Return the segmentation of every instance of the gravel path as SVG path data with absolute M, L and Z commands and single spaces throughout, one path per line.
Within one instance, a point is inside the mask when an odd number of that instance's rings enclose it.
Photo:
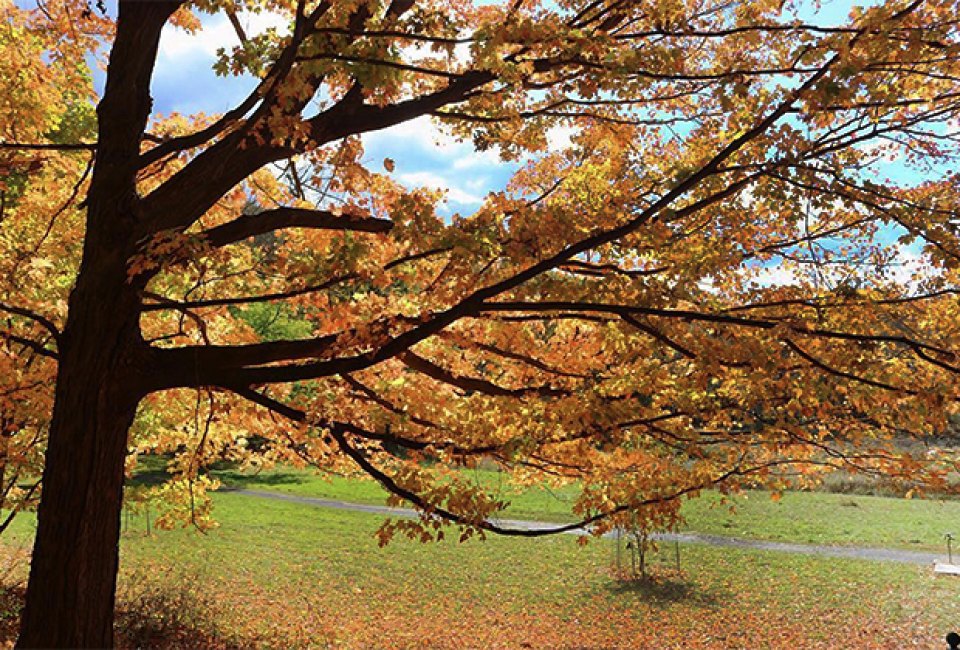
M 842 558 L 920 564 L 931 564 L 941 556 L 937 553 L 881 548 L 815 545 L 756 540 L 695 533 L 670 534 L 657 535 L 662 540 L 734 548 Z M 409 518 L 417 517 L 416 511 L 410 509 L 348 502 L 336 500 L 256 490 L 227 488 L 223 491 L 259 498 L 286 501 L 319 507 Z M 530 530 L 547 530 L 559 524 L 539 521 L 504 519 L 495 519 L 496 524 L 505 527 Z M 584 529 L 568 532 L 579 535 L 588 534 Z

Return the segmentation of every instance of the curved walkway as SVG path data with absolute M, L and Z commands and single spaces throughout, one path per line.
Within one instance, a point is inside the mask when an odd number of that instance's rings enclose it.
M 663 533 L 656 537 L 661 540 L 734 548 L 842 558 L 918 564 L 931 564 L 940 557 L 937 553 L 881 548 L 842 546 L 814 545 L 758 540 L 694 533 Z M 259 498 L 287 501 L 311 506 L 392 516 L 413 518 L 418 515 L 414 510 L 377 505 L 355 503 L 337 500 L 257 490 L 220 488 L 224 491 Z M 553 522 L 505 519 L 495 519 L 496 523 L 505 527 L 530 530 L 545 530 L 561 524 Z M 580 535 L 588 534 L 586 530 L 578 529 L 568 533 Z

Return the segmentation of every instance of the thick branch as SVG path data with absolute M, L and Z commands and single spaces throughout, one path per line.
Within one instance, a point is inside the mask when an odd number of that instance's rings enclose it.
M 303 144 L 268 144 L 257 146 L 254 138 L 235 131 L 201 153 L 184 168 L 144 199 L 144 208 L 149 217 L 148 233 L 169 229 L 184 229 L 196 221 L 227 191 L 263 165 L 294 155 L 307 146 L 306 140 Z M 305 123 L 309 129 L 311 146 L 320 146 L 344 137 L 381 129 L 425 115 L 445 105 L 462 101 L 468 93 L 493 79 L 492 72 L 467 72 L 440 90 L 417 98 L 382 107 L 341 101 Z M 270 135 L 260 133 L 267 142 L 275 141 Z
M 0 150 L 47 151 L 45 150 L 62 151 L 97 151 L 97 143 L 66 143 L 62 144 L 54 143 L 28 143 L 0 142 Z
M 316 210 L 288 207 L 280 207 L 256 214 L 244 215 L 234 220 L 206 231 L 203 234 L 212 246 L 219 247 L 248 238 L 286 228 L 299 228 L 333 230 L 344 230 L 375 233 L 386 233 L 394 226 L 391 221 L 384 219 L 346 215 L 338 215 L 326 210 Z
M 165 140 L 156 147 L 144 153 L 140 160 L 140 168 L 145 167 L 171 154 L 201 146 L 226 131 L 266 98 L 274 96 L 277 88 L 286 78 L 295 61 L 295 55 L 308 31 L 331 6 L 328 1 L 320 2 L 311 16 L 302 16 L 302 2 L 298 3 L 295 26 L 289 42 L 277 58 L 275 63 L 258 85 L 240 104 L 220 117 L 216 122 L 194 133 Z
M 469 392 L 476 392 L 492 396 L 519 397 L 531 395 L 536 395 L 544 397 L 567 395 L 568 391 L 557 389 L 547 386 L 540 386 L 515 389 L 509 389 L 480 378 L 457 375 L 410 351 L 399 355 L 399 359 L 410 368 L 435 380 Z
M 285 340 L 243 345 L 209 345 L 157 350 L 167 367 L 175 370 L 179 381 L 189 381 L 190 376 L 194 376 L 196 382 L 187 385 L 206 385 L 204 369 L 212 367 L 219 369 L 227 378 L 231 371 L 239 368 L 320 356 L 329 350 L 338 337 L 334 334 L 303 340 Z
M 183 0 L 166 0 L 153 2 L 120 2 L 119 21 L 123 23 L 125 29 L 118 29 L 117 36 L 112 48 L 103 98 L 97 107 L 99 126 L 96 166 L 94 170 L 89 199 L 92 206 L 98 199 L 110 202 L 129 199 L 131 188 L 135 187 L 140 145 L 151 108 L 150 82 L 155 64 L 161 31 L 167 19 L 183 4 Z

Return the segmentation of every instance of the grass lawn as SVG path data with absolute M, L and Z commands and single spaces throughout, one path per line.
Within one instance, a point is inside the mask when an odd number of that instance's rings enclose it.
M 681 571 L 675 570 L 672 544 L 654 555 L 651 581 L 622 580 L 615 573 L 617 547 L 611 540 L 593 540 L 583 548 L 569 535 L 531 540 L 495 537 L 458 544 L 453 533 L 443 542 L 425 545 L 400 539 L 381 549 L 373 536 L 384 517 L 266 499 L 225 491 L 214 495 L 219 527 L 204 535 L 190 528 L 149 534 L 143 516 L 130 518 L 122 540 L 118 628 L 123 647 L 258 648 L 783 648 L 939 648 L 946 633 L 960 622 L 960 579 L 933 575 L 930 567 L 717 548 L 691 544 L 681 545 Z M 712 493 L 685 503 L 689 530 L 774 540 L 916 548 L 940 548 L 941 537 L 960 516 L 960 503 L 812 493 L 788 493 L 777 503 L 764 494 L 750 493 L 735 499 L 736 515 Z M 385 495 L 374 482 L 276 468 L 251 477 L 224 469 L 217 474 L 227 485 L 366 503 L 382 503 Z M 499 473 L 476 471 L 472 478 L 511 499 L 508 517 L 563 520 L 576 488 L 513 490 Z M 31 516 L 23 515 L 0 539 L 0 575 L 7 586 L 26 575 L 26 552 L 35 525 Z M 0 647 L 11 644 L 16 624 L 17 589 L 0 590 Z M 145 483 L 158 478 L 155 467 L 139 479 Z
M 685 502 L 683 511 L 689 531 L 749 538 L 802 543 L 848 545 L 931 550 L 944 550 L 944 533 L 960 534 L 960 501 L 923 500 L 810 492 L 786 492 L 779 501 L 773 501 L 766 492 L 747 492 L 721 505 L 718 493 L 709 492 Z M 361 503 L 383 504 L 386 494 L 375 481 L 320 475 L 310 470 L 278 468 L 247 475 L 230 469 L 214 473 L 225 485 Z M 500 494 L 511 503 L 504 517 L 553 521 L 573 520 L 569 508 L 576 494 L 576 486 L 569 486 L 554 490 L 539 488 L 519 490 L 507 483 L 503 474 L 493 471 L 465 470 L 465 475 Z
M 946 631 L 960 620 L 960 580 L 933 576 L 928 567 L 861 561 L 849 561 L 683 545 L 681 574 L 672 570 L 672 548 L 657 556 L 654 582 L 618 581 L 610 571 L 616 557 L 612 541 L 596 540 L 581 548 L 571 536 L 529 540 L 490 537 L 484 542 L 422 544 L 400 540 L 380 549 L 372 536 L 382 517 L 224 493 L 215 496 L 220 527 L 206 535 L 187 529 L 145 535 L 145 521 L 134 520 L 122 540 L 121 627 L 133 644 L 158 645 L 162 638 L 182 647 L 345 648 L 790 648 L 938 648 Z M 29 538 L 33 521 L 23 516 L 5 536 L 0 549 L 9 555 Z

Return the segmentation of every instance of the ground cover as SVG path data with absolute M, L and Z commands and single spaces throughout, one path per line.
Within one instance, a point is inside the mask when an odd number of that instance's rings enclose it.
M 934 577 L 927 567 L 681 545 L 681 573 L 675 572 L 672 546 L 656 556 L 653 582 L 618 581 L 612 571 L 616 555 L 612 542 L 598 539 L 581 548 L 570 535 L 531 541 L 490 537 L 484 542 L 422 544 L 400 540 L 380 549 L 372 536 L 383 517 L 223 493 L 215 496 L 220 527 L 204 535 L 190 528 L 147 534 L 142 517 L 131 518 L 122 540 L 121 627 L 132 642 L 175 645 L 191 638 L 200 647 L 392 647 L 405 648 L 521 647 L 796 648 L 931 648 L 960 617 L 960 581 Z M 8 558 L 29 539 L 33 521 L 23 516 L 4 537 L 2 549 Z M 13 607 L 5 614 L 9 641 Z

